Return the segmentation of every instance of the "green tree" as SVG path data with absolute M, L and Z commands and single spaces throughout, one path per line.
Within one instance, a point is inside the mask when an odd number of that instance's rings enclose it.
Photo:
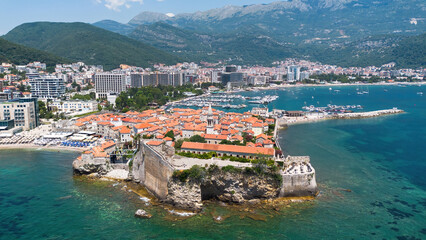
M 175 139 L 174 131 L 172 130 L 171 130 L 165 134 L 165 137 L 169 137 L 172 138 L 173 142 Z
M 189 141 L 192 142 L 206 143 L 206 142 L 205 138 L 200 136 L 201 135 L 195 135 L 191 137 L 190 137 Z
M 180 149 L 182 145 L 185 140 L 184 139 L 180 139 L 175 142 L 175 146 L 173 146 L 177 149 Z

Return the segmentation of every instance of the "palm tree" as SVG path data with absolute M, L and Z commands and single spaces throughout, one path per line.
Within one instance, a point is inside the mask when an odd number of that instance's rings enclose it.
M 139 149 L 140 140 L 141 138 L 141 134 L 137 133 L 139 134 L 135 134 L 133 137 L 133 145 L 136 146 L 136 149 Z

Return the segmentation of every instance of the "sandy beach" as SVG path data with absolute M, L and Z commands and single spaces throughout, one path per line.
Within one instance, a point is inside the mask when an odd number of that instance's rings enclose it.
M 61 146 L 43 146 L 32 144 L 3 144 L 5 145 L 0 145 L 0 150 L 11 150 L 15 149 L 19 150 L 26 149 L 47 150 L 54 151 L 68 151 L 83 152 L 90 149 L 91 148 L 77 148 Z

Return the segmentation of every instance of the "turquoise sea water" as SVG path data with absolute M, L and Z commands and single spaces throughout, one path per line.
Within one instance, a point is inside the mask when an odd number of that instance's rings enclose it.
M 112 182 L 92 182 L 72 176 L 71 163 L 78 154 L 69 152 L 26 150 L 0 150 L 0 239 L 216 239 L 426 239 L 426 97 L 415 94 L 421 91 L 426 93 L 426 87 L 411 86 L 407 87 L 389 87 L 375 86 L 369 87 L 370 95 L 356 95 L 356 87 L 336 87 L 340 92 L 330 91 L 328 87 L 298 88 L 282 91 L 250 92 L 243 95 L 268 94 L 277 94 L 281 97 L 273 104 L 276 109 L 300 110 L 303 105 L 347 104 L 363 105 L 367 111 L 395 107 L 403 108 L 408 113 L 372 119 L 352 120 L 337 120 L 292 126 L 280 134 L 280 142 L 286 153 L 293 155 L 309 155 L 317 173 L 317 180 L 321 193 L 314 202 L 294 203 L 277 213 L 259 210 L 259 214 L 266 216 L 266 221 L 253 220 L 236 211 L 232 211 L 211 203 L 202 214 L 185 220 L 173 221 L 167 211 L 160 207 L 146 206 L 138 197 Z M 148 220 L 134 218 L 133 213 L 139 208 L 145 208 L 155 216 Z M 212 214 L 232 215 L 221 223 L 213 222 Z

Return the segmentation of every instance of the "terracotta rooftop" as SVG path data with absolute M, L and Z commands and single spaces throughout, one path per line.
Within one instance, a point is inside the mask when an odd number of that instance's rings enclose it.
M 162 141 L 153 141 L 155 140 L 147 142 L 147 145 L 154 146 L 158 146 L 162 144 L 164 142 Z
M 233 145 L 211 144 L 204 143 L 188 142 L 184 142 L 182 145 L 181 149 L 196 150 L 212 151 L 219 152 L 243 153 L 248 154 L 259 154 L 264 155 L 273 156 L 275 152 L 273 148 L 254 147 L 240 146 Z
M 204 138 L 207 139 L 211 139 L 226 140 L 227 138 L 227 136 L 225 135 L 207 134 L 204 134 Z
M 121 134 L 130 134 L 131 133 L 131 129 L 130 129 L 126 127 L 124 129 L 123 127 L 120 131 Z

